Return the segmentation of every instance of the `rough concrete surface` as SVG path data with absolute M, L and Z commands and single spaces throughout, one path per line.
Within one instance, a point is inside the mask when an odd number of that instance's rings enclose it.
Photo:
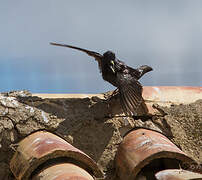
M 14 153 L 18 142 L 26 136 L 38 130 L 46 130 L 58 134 L 74 146 L 87 154 L 97 162 L 100 168 L 105 173 L 106 179 L 110 180 L 114 179 L 114 164 L 113 160 L 118 146 L 122 139 L 124 134 L 129 130 L 136 127 L 144 127 L 156 130 L 164 134 L 168 137 L 186 153 L 194 159 L 200 164 L 202 163 L 202 155 L 201 151 L 202 141 L 202 99 L 193 103 L 185 105 L 171 105 L 171 107 L 165 107 L 154 105 L 160 111 L 160 115 L 144 116 L 140 116 L 134 119 L 128 117 L 124 117 L 121 111 L 115 115 L 111 111 L 112 106 L 120 109 L 116 98 L 114 104 L 107 102 L 105 96 L 96 96 L 80 98 L 81 97 L 63 98 L 47 98 L 43 99 L 39 97 L 35 96 L 26 91 L 15 91 L 13 92 L 0 94 L 0 179 L 5 180 L 14 179 L 9 169 L 9 161 Z M 197 166 L 187 167 L 194 171 L 199 171 L 200 165 Z

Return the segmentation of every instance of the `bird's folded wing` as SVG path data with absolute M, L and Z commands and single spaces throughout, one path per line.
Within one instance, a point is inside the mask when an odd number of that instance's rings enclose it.
M 118 77 L 119 75 L 118 79 L 120 79 L 119 85 L 120 99 L 123 110 L 125 114 L 129 116 L 133 116 L 137 114 L 137 110 L 138 108 L 144 100 L 143 101 L 142 94 L 142 87 L 140 83 L 134 78 L 129 77 L 124 75 L 125 74 L 117 74 Z

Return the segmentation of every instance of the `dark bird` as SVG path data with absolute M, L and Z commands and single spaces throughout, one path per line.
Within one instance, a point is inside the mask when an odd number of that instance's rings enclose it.
M 140 66 L 139 68 L 135 69 L 126 65 L 125 63 L 121 61 L 116 58 L 115 53 L 108 51 L 106 52 L 102 55 L 96 52 L 77 47 L 64 44 L 53 43 L 49 43 L 52 45 L 61 46 L 79 50 L 84 52 L 93 57 L 97 60 L 99 67 L 101 73 L 104 80 L 110 83 L 116 87 L 120 95 L 120 99 L 123 110 L 125 114 L 129 116 L 133 116 L 136 115 L 137 108 L 139 107 L 144 100 L 143 101 L 142 94 L 142 86 L 138 80 L 146 73 L 153 70 L 152 68 L 146 65 Z

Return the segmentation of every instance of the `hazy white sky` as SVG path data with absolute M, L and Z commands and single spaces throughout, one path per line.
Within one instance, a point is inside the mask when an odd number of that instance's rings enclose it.
M 141 81 L 143 85 L 182 85 L 201 86 L 202 78 L 202 1 L 198 0 L 191 1 L 189 0 L 128 0 L 124 1 L 118 0 L 104 0 L 100 1 L 90 0 L 57 0 L 30 0 L 6 1 L 0 0 L 0 80 L 1 84 L 0 88 L 0 92 L 21 89 L 27 89 L 33 92 L 78 93 L 91 93 L 107 91 L 114 88 L 107 83 L 103 81 L 99 72 L 96 62 L 85 54 L 71 49 L 50 46 L 48 42 L 57 42 L 70 44 L 78 46 L 103 53 L 107 50 L 111 50 L 115 52 L 118 58 L 126 62 L 129 66 L 136 67 L 143 64 L 147 64 L 153 67 L 154 71 L 144 76 Z

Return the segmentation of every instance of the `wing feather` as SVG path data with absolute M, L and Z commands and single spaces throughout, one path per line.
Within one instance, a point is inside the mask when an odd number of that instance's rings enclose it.
M 122 107 L 125 114 L 131 116 L 136 115 L 137 112 L 136 112 L 139 107 L 143 101 L 142 94 L 142 87 L 140 83 L 133 77 L 132 77 L 129 75 L 125 75 L 121 73 L 119 73 L 116 75 L 120 77 L 117 78 L 121 81 L 119 81 L 119 86 L 120 98 Z
M 53 43 L 51 42 L 50 44 L 52 45 L 66 47 L 78 50 L 86 53 L 90 56 L 94 57 L 98 63 L 99 67 L 100 71 L 101 69 L 101 61 L 103 56 L 100 54 L 96 52 L 81 48 L 78 47 L 65 44 Z

